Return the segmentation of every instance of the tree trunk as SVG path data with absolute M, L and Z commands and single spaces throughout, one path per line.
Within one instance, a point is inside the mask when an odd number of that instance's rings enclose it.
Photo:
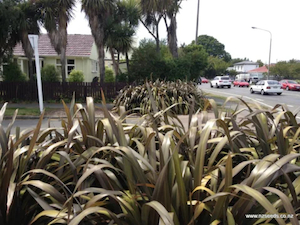
M 173 15 L 171 19 L 170 20 L 170 24 L 167 30 L 168 32 L 168 43 L 170 51 L 173 57 L 174 58 L 178 58 L 177 38 L 177 28 L 176 15 Z
M 125 54 L 126 59 L 127 71 L 128 75 L 130 71 L 129 58 L 127 50 Z
M 156 51 L 159 55 L 160 51 L 160 46 L 159 33 L 159 29 L 158 31 L 159 26 L 158 28 L 159 23 L 156 23 L 156 39 L 155 37 L 156 45 Z
M 114 73 L 115 71 L 115 76 L 119 75 L 118 74 L 118 68 L 117 63 L 114 56 L 114 52 L 112 47 L 109 47 L 109 49 L 111 56 L 113 65 Z
M 62 74 L 62 82 L 66 82 L 66 57 L 67 39 L 67 23 L 68 19 L 66 13 L 62 13 L 60 17 L 59 18 L 59 28 L 58 32 L 59 32 L 58 36 L 60 37 L 60 55 Z
M 33 63 L 32 57 L 33 59 L 34 52 L 28 37 L 28 32 L 26 31 L 22 31 L 21 36 L 21 41 L 22 45 L 25 55 L 28 59 L 29 64 L 28 62 L 29 75 L 28 73 L 30 81 L 33 81 L 33 68 L 32 61 Z

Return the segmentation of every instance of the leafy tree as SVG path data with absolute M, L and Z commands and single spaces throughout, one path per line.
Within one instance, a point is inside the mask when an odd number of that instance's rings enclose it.
M 114 82 L 115 80 L 115 79 L 114 75 L 113 70 L 106 66 L 105 69 L 105 80 L 103 81 L 108 82 Z
M 187 80 L 196 80 L 204 71 L 207 65 L 207 59 L 208 55 L 202 46 L 192 44 L 182 48 L 182 53 L 180 54 L 179 61 L 183 61 L 186 63 L 182 64 L 188 69 L 188 73 L 189 77 L 187 75 Z M 178 69 L 177 67 L 180 65 L 177 65 L 176 69 Z
M 230 62 L 231 58 L 231 55 L 227 52 L 225 50 L 225 46 L 216 39 L 214 37 L 206 35 L 200 35 L 197 39 L 197 45 L 202 45 L 208 54 L 208 55 L 212 56 L 217 57 L 224 60 L 226 62 Z M 193 42 L 194 44 L 194 41 Z
M 11 61 L 13 62 L 10 62 L 6 65 L 4 66 L 3 71 L 2 79 L 5 81 L 16 81 L 14 82 L 26 81 L 27 79 L 26 75 L 23 73 L 22 72 L 17 62 Z
M 85 13 L 88 18 L 92 34 L 94 38 L 96 46 L 97 46 L 99 63 L 100 71 L 100 83 L 104 83 L 105 71 L 105 64 L 104 59 L 105 53 L 104 49 L 105 43 L 105 24 L 107 19 L 111 14 L 111 13 L 116 6 L 116 1 L 114 0 L 81 0 L 82 4 L 82 9 Z
M 54 65 L 46 65 L 46 66 L 42 68 L 41 73 L 41 77 L 42 81 L 51 82 L 59 82 L 60 80 L 59 74 Z
M 276 63 L 276 65 L 270 67 L 270 72 L 271 74 L 285 78 L 290 78 L 294 77 L 292 75 L 292 71 L 291 64 L 289 64 L 289 63 L 285 61 L 281 61 L 281 62 Z
M 84 75 L 82 71 L 78 70 L 72 70 L 70 74 L 69 73 L 68 81 L 71 82 L 84 82 Z
M 261 67 L 265 64 L 260 60 L 261 59 L 257 60 L 257 62 L 259 65 L 259 67 Z
M 0 66 L 4 58 L 12 55 L 12 51 L 14 46 L 15 46 L 18 41 L 18 24 L 19 12 L 16 8 L 17 0 L 1 0 L 0 3 L 0 57 Z
M 175 80 L 180 79 L 195 80 L 201 73 L 207 65 L 207 54 L 202 47 L 203 46 L 189 45 L 179 50 L 179 58 L 173 58 L 171 54 L 167 45 L 163 42 L 160 43 L 161 49 L 160 55 L 156 53 L 156 45 L 153 41 L 147 40 L 143 40 L 140 44 L 139 48 L 135 49 L 132 56 L 131 65 L 131 72 L 129 75 L 129 81 L 143 82 L 146 78 L 149 80 L 163 79 L 164 80 Z
M 62 81 L 65 82 L 66 80 L 66 69 L 65 71 L 66 63 L 66 57 L 67 35 L 67 29 L 68 23 L 72 16 L 72 11 L 75 4 L 76 0 L 38 0 L 37 3 L 39 8 L 40 8 L 42 19 L 44 26 L 48 32 L 48 35 L 50 39 L 51 43 L 58 55 L 60 55 L 60 59 L 62 67 L 61 66 Z
M 208 59 L 208 65 L 205 71 L 205 75 L 209 78 L 212 78 L 218 75 L 226 74 L 227 73 L 226 69 L 229 67 L 230 63 L 224 61 L 224 60 L 217 57 L 211 56 L 209 56 Z

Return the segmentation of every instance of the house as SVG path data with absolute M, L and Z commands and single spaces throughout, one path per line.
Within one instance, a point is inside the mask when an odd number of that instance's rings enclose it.
M 264 66 L 248 71 L 249 74 L 253 75 L 258 77 L 258 79 L 262 79 L 263 78 L 265 73 L 268 73 L 268 68 L 265 66 Z
M 234 64 L 234 68 L 233 69 L 237 71 L 240 74 L 244 73 L 248 73 L 248 71 L 255 69 L 259 67 L 259 63 L 250 61 L 241 61 L 243 62 L 239 62 Z
M 68 42 L 66 52 L 66 75 L 70 74 L 70 72 L 74 69 L 83 71 L 85 78 L 85 82 L 91 82 L 95 76 L 99 76 L 99 69 L 97 49 L 92 35 L 70 34 L 68 36 Z M 61 70 L 60 58 L 52 46 L 49 38 L 47 34 L 41 34 L 39 37 L 38 47 L 40 63 L 41 68 L 48 64 L 55 65 L 59 72 Z M 28 64 L 28 60 L 25 55 L 21 44 L 18 44 L 14 49 L 13 54 L 14 58 L 18 63 L 21 69 L 25 74 L 29 74 Z M 112 62 L 110 54 L 105 53 L 105 66 L 112 67 Z M 34 68 L 35 71 L 35 65 Z

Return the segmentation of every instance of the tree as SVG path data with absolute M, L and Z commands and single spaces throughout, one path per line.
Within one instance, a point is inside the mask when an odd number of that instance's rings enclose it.
M 123 1 L 117 2 L 117 6 L 114 11 L 111 15 L 106 22 L 105 27 L 105 42 L 108 49 L 110 51 L 113 63 L 113 67 L 116 75 L 120 74 L 119 73 L 119 60 L 120 54 L 124 54 L 126 56 L 127 70 L 129 72 L 129 60 L 128 53 L 132 48 L 133 36 L 138 25 L 139 14 L 137 2 L 134 0 L 127 0 Z M 117 53 L 117 60 L 115 60 L 115 53 Z
M 148 31 L 155 40 L 156 46 L 156 52 L 159 53 L 160 51 L 160 43 L 159 28 L 159 24 L 161 20 L 163 17 L 163 5 L 161 4 L 157 4 L 157 1 L 153 0 L 140 0 L 140 4 L 141 12 L 140 21 Z M 163 0 L 162 3 L 164 2 Z
M 60 80 L 58 71 L 57 71 L 55 66 L 53 65 L 46 65 L 46 66 L 42 68 L 41 73 L 41 77 L 42 81 L 51 82 L 59 82 Z
M 208 65 L 206 69 L 205 74 L 208 78 L 212 78 L 218 75 L 226 74 L 226 69 L 229 67 L 230 63 L 224 61 L 224 60 L 217 57 L 211 56 L 209 56 L 208 59 Z
M 225 46 L 216 39 L 214 37 L 206 35 L 200 35 L 197 39 L 197 43 L 198 45 L 202 45 L 208 54 L 211 56 L 217 57 L 224 60 L 226 62 L 230 62 L 231 58 L 231 55 L 227 52 L 225 50 Z M 194 44 L 194 41 L 193 42 Z
M 178 0 L 168 1 L 169 0 L 165 1 L 165 4 L 167 8 L 163 11 L 165 12 L 163 17 L 164 19 L 168 35 L 168 45 L 171 53 L 174 58 L 177 58 L 178 56 L 177 37 L 177 22 L 176 17 L 180 7 L 182 0 Z M 167 19 L 168 17 L 170 21 L 168 25 Z
M 207 59 L 208 55 L 202 46 L 191 44 L 182 48 L 178 59 L 176 60 L 175 58 L 175 62 L 178 61 L 184 61 L 187 63 L 183 64 L 183 66 L 187 67 L 187 72 L 188 74 L 186 76 L 187 80 L 195 80 L 204 73 L 204 71 L 207 65 Z M 184 74 L 178 74 L 180 75 L 179 79 L 182 79 Z M 179 70 L 178 65 L 177 63 L 176 71 L 177 70 Z
M 261 59 L 257 60 L 257 62 L 259 65 L 259 67 L 261 67 L 265 64 L 260 60 Z
M 4 58 L 6 58 L 12 55 L 12 51 L 14 46 L 17 44 L 18 40 L 18 25 L 19 11 L 15 9 L 16 5 L 19 2 L 16 0 L 4 0 L 0 1 L 0 55 L 0 66 L 2 63 Z
M 292 78 L 293 76 L 291 64 L 285 61 L 281 61 L 281 62 L 276 63 L 276 65 L 270 67 L 270 72 L 271 74 L 285 78 Z
M 116 7 L 116 3 L 115 0 L 82 0 L 82 10 L 84 11 L 88 18 L 92 34 L 93 35 L 98 52 L 98 56 L 100 71 L 100 84 L 104 83 L 105 71 L 105 65 L 104 58 L 105 54 L 104 50 L 105 42 L 105 25 L 106 21 L 114 7 Z
M 21 41 L 24 52 L 28 60 L 29 77 L 32 82 L 34 78 L 33 73 L 33 57 L 34 53 L 28 37 L 28 34 L 39 34 L 39 27 L 38 23 L 39 19 L 39 14 L 35 12 L 37 11 L 36 4 L 33 2 L 24 1 L 24 2 L 19 3 L 18 5 L 20 12 L 18 20 L 19 25 L 18 34 L 18 39 Z
M 44 26 L 48 32 L 48 35 L 50 39 L 51 43 L 58 55 L 60 55 L 60 59 L 62 67 L 61 68 L 62 81 L 65 82 L 66 80 L 66 69 L 65 71 L 66 63 L 66 57 L 67 35 L 67 29 L 68 23 L 72 16 L 72 11 L 75 4 L 76 0 L 39 0 L 37 2 L 40 8 L 42 19 Z

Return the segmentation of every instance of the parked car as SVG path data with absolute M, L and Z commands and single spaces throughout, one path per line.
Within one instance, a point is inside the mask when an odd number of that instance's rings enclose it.
M 258 92 L 262 94 L 263 95 L 270 93 L 276 93 L 277 95 L 281 95 L 283 91 L 282 86 L 278 81 L 272 80 L 260 80 L 262 81 L 258 81 L 254 86 L 253 84 L 250 88 L 250 93 Z
M 234 88 L 235 86 L 242 87 L 249 87 L 249 83 L 245 81 L 237 80 L 236 79 L 233 83 Z
M 206 77 L 201 77 L 202 81 L 202 83 L 209 83 L 208 79 L 204 78 Z
M 219 88 L 220 86 L 221 88 L 226 87 L 231 88 L 231 83 L 229 77 L 230 76 L 217 76 L 212 80 L 211 79 L 210 84 L 211 88 L 215 87 Z
M 290 90 L 296 90 L 300 91 L 300 83 L 299 85 L 296 81 L 290 80 L 282 80 L 278 83 L 282 83 L 281 84 L 283 88 L 283 89 Z

